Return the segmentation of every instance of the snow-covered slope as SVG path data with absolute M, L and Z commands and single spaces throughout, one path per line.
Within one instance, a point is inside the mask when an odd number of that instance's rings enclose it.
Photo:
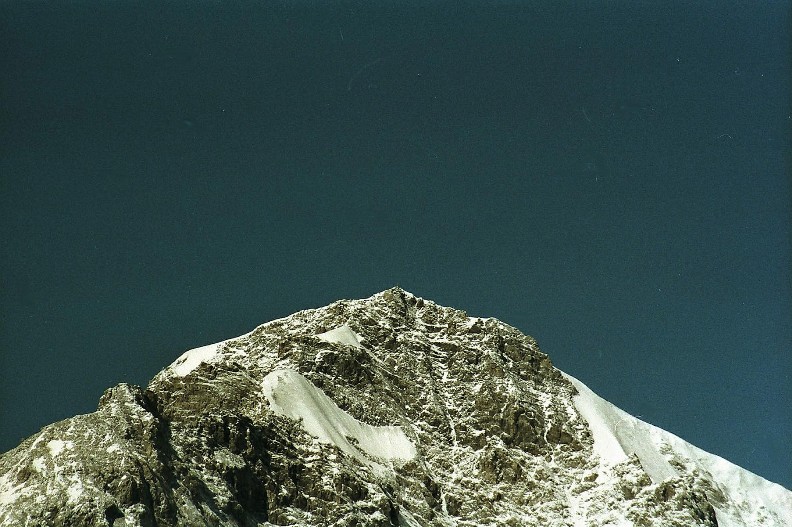
M 787 527 L 792 525 L 792 493 L 629 415 L 592 393 L 583 383 L 555 369 L 533 339 L 496 319 L 472 317 L 393 288 L 363 300 L 342 301 L 264 324 L 245 335 L 186 352 L 153 378 L 147 389 L 122 384 L 106 391 L 96 412 L 52 424 L 0 457 L 0 526 L 84 526 L 133 527 L 213 525 L 226 527 L 289 525 L 314 526 L 561 527 Z
M 415 447 L 398 426 L 372 426 L 359 421 L 340 408 L 326 395 L 301 374 L 293 370 L 284 369 L 273 371 L 265 377 L 262 383 L 263 393 L 275 413 L 299 420 L 306 431 L 320 440 L 333 445 L 362 463 L 381 471 L 386 470 L 380 462 L 386 461 L 404 461 L 414 459 L 416 455 Z
M 593 448 L 599 459 L 600 478 L 612 477 L 612 467 L 628 459 L 630 455 L 636 455 L 643 468 L 655 483 L 661 483 L 685 473 L 699 473 L 712 485 L 711 496 L 719 527 L 734 527 L 754 525 L 775 525 L 792 526 L 792 492 L 720 457 L 702 450 L 686 442 L 675 435 L 628 414 L 595 394 L 584 384 L 570 375 L 564 374 L 574 385 L 579 393 L 574 398 L 575 406 L 589 425 L 594 439 Z

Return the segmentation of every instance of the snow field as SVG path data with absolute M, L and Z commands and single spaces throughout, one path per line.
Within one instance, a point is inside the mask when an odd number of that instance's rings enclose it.
M 715 509 L 719 524 L 725 527 L 740 527 L 764 525 L 767 520 L 771 520 L 768 525 L 792 525 L 792 492 L 720 457 L 697 448 L 671 433 L 633 417 L 595 394 L 582 382 L 564 373 L 565 377 L 576 387 L 579 393 L 574 398 L 574 403 L 581 416 L 588 422 L 594 441 L 594 451 L 599 456 L 601 476 L 605 475 L 612 466 L 626 460 L 630 454 L 635 454 L 654 483 L 678 476 L 669 459 L 679 462 L 689 467 L 688 471 L 697 470 L 709 480 L 726 498 L 726 503 Z
M 334 445 L 347 454 L 375 469 L 385 468 L 371 459 L 389 461 L 414 459 L 416 455 L 415 447 L 399 426 L 373 426 L 360 422 L 340 408 L 323 392 L 298 372 L 290 369 L 279 369 L 268 374 L 262 381 L 262 391 L 272 410 L 278 414 L 302 421 L 302 425 L 308 433 L 326 443 Z

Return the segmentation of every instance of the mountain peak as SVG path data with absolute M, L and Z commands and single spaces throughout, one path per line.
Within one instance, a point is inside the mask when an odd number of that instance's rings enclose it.
M 146 389 L 121 383 L 105 393 L 96 412 L 52 424 L 0 458 L 0 525 L 107 525 L 111 527 L 169 525 L 263 526 L 268 525 L 476 526 L 501 525 L 779 526 L 791 524 L 792 493 L 631 416 L 598 397 L 577 380 L 557 370 L 531 337 L 496 319 L 472 317 L 394 287 L 365 299 L 339 301 L 264 324 L 239 337 L 187 351 L 154 377 Z

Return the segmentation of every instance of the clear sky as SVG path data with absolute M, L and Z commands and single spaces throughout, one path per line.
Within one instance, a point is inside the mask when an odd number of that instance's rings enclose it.
M 563 2 L 428 2 L 384 8 L 385 2 L 239 2 L 30 2 L 0 2 L 0 235 L 2 242 L 0 297 L 0 450 L 5 451 L 49 422 L 93 410 L 104 389 L 121 381 L 142 384 L 187 349 L 241 334 L 268 320 L 341 298 L 363 298 L 393 285 L 476 315 L 497 317 L 536 337 L 555 364 L 624 409 L 778 483 L 792 488 L 792 308 L 790 214 L 790 3 L 705 2 L 708 7 L 690 7 L 688 2 Z

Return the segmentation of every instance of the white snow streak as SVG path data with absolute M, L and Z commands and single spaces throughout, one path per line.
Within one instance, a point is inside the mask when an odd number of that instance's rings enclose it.
M 376 459 L 391 461 L 413 459 L 416 455 L 416 448 L 398 426 L 373 426 L 360 422 L 340 408 L 326 395 L 301 374 L 293 370 L 281 369 L 272 372 L 266 376 L 262 382 L 263 393 L 274 412 L 290 418 L 302 420 L 302 425 L 308 433 L 319 438 L 323 442 L 335 445 L 341 450 L 373 468 L 377 468 L 366 455 Z

